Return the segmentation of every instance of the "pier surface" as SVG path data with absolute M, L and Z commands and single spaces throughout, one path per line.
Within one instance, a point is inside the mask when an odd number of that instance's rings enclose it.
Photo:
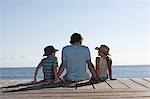
M 54 88 L 42 88 L 31 90 L 30 89 L 26 90 L 19 91 L 13 92 L 7 92 L 3 93 L 3 91 L 12 90 L 16 90 L 25 88 L 28 86 L 20 86 L 12 88 L 1 88 L 0 91 L 0 99 L 150 99 L 150 78 L 119 78 L 116 80 L 107 80 L 107 81 L 95 84 L 93 84 L 95 88 L 95 90 L 92 85 L 78 86 L 77 89 L 73 87 L 73 88 L 58 87 Z M 28 80 L 0 80 L 0 87 L 6 87 L 12 85 L 14 85 L 31 82 Z

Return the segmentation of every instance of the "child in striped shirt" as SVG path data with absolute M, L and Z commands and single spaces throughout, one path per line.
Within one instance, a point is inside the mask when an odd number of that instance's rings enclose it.
M 37 81 L 36 76 L 37 78 L 37 74 L 40 68 L 42 67 L 44 76 L 44 81 L 50 83 L 56 83 L 60 81 L 60 80 L 57 74 L 57 65 L 58 67 L 57 57 L 55 57 L 55 52 L 59 50 L 56 49 L 52 46 L 48 46 L 44 48 L 44 55 L 42 55 L 47 57 L 45 59 L 44 57 L 36 68 L 34 76 L 34 81 L 32 82 L 36 82 Z

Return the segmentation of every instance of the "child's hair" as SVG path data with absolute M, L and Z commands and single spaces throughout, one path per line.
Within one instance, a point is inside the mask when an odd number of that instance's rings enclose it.
M 109 63 L 110 58 L 107 56 L 106 59 L 107 63 Z

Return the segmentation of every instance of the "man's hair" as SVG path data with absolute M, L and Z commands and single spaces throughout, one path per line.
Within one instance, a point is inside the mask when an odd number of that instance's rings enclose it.
M 73 44 L 77 42 L 81 42 L 80 41 L 82 38 L 80 34 L 79 33 L 75 33 L 73 34 L 72 34 L 70 39 L 70 43 Z

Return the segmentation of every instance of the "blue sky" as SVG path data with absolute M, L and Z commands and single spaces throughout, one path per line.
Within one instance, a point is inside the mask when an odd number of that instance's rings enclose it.
M 83 44 L 89 47 L 91 54 L 93 64 L 95 64 L 95 58 L 97 55 L 97 51 L 94 50 L 95 47 L 104 44 L 108 45 L 110 47 L 110 51 L 111 57 L 113 61 L 113 65 L 131 65 L 146 64 L 150 64 L 150 0 L 0 0 L 0 49 L 0 67 L 25 67 L 36 66 L 42 58 L 43 48 L 48 45 L 52 45 L 60 51 L 56 54 L 60 65 L 61 59 L 61 53 L 62 47 L 69 44 L 71 34 L 75 32 L 81 33 L 83 37 Z

